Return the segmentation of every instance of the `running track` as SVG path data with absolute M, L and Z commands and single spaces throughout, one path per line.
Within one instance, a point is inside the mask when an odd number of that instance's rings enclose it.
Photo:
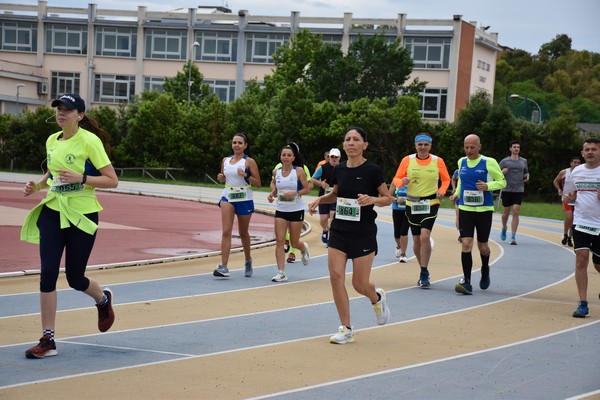
M 377 326 L 369 302 L 350 290 L 353 326 L 358 330 L 356 342 L 342 347 L 327 343 L 339 324 L 328 284 L 326 250 L 321 244 L 317 217 L 306 218 L 314 228 L 306 235 L 313 259 L 308 267 L 297 263 L 287 269 L 291 280 L 283 285 L 269 282 L 274 273 L 272 246 L 253 250 L 255 275 L 244 279 L 240 253 L 233 254 L 230 265 L 234 270 L 229 280 L 215 280 L 211 274 L 219 258 L 205 257 L 167 263 L 103 269 L 90 272 L 101 284 L 110 286 L 115 294 L 117 320 L 110 332 L 99 335 L 95 329 L 95 310 L 84 295 L 67 289 L 62 277 L 57 325 L 59 356 L 41 360 L 25 360 L 23 353 L 39 336 L 37 276 L 28 275 L 0 278 L 0 399 L 69 398 L 88 392 L 112 399 L 216 399 L 263 398 L 276 399 L 465 399 L 539 399 L 600 398 L 600 309 L 597 294 L 600 288 L 600 275 L 590 273 L 590 319 L 575 319 L 570 316 L 577 302 L 573 275 L 574 253 L 556 243 L 563 229 L 558 221 L 522 218 L 517 247 L 500 241 L 492 243 L 492 286 L 485 292 L 476 289 L 473 296 L 457 295 L 453 289 L 460 272 L 460 248 L 456 241 L 452 210 L 441 210 L 433 233 L 434 249 L 430 265 L 433 287 L 427 291 L 415 287 L 419 269 L 412 257 L 407 265 L 395 263 L 390 210 L 379 209 L 379 251 L 372 274 L 374 282 L 387 291 L 392 317 L 387 326 Z M 165 186 L 120 183 L 120 189 L 164 196 Z M 215 200 L 215 193 L 198 193 L 199 188 L 179 188 L 181 198 Z M 492 240 L 499 237 L 499 216 L 495 217 Z M 1 175 L 0 180 L 18 182 L 19 177 Z M 257 206 L 272 209 L 261 197 Z M 134 237 L 140 231 L 133 225 L 129 234 Z

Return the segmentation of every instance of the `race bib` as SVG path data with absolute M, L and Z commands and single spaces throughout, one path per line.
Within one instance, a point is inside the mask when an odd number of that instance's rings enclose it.
M 580 180 L 574 182 L 574 185 L 577 191 L 595 191 L 600 190 L 600 181 L 592 181 Z
M 83 190 L 85 189 L 85 185 L 79 182 L 75 183 L 70 183 L 54 185 L 51 187 L 51 191 L 55 192 L 62 193 L 77 191 Z
M 430 212 L 430 201 L 431 200 L 427 199 L 426 200 L 422 200 L 414 202 L 411 201 L 411 213 L 414 214 L 429 214 Z
M 291 199 L 287 199 L 283 197 L 283 194 L 287 191 L 283 191 L 279 190 L 278 193 L 277 198 L 279 203 L 292 204 L 296 204 L 297 200 L 297 196 L 292 197 Z
M 484 198 L 483 191 L 477 190 L 465 190 L 463 194 L 463 204 L 469 206 L 475 206 L 482 205 L 484 202 Z
M 600 228 L 591 227 L 579 225 L 576 225 L 575 228 L 577 231 L 595 236 L 596 236 L 600 235 Z
M 54 192 L 63 193 L 83 190 L 85 189 L 85 185 L 79 182 L 73 183 L 63 183 L 58 175 L 53 180 L 53 184 L 50 190 Z
M 353 222 L 360 221 L 360 207 L 358 203 L 358 199 L 337 198 L 336 209 L 336 213 L 335 218 L 342 220 L 355 221 Z
M 239 202 L 244 201 L 246 200 L 248 195 L 247 192 L 247 188 L 245 187 L 229 187 L 228 200 L 230 202 Z

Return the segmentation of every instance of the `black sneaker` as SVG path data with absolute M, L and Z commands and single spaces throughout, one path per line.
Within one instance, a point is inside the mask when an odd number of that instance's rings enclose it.
M 479 282 L 479 287 L 481 290 L 485 290 L 490 287 L 490 268 L 488 267 L 485 272 L 483 268 L 481 270 L 481 279 Z
M 106 304 L 100 305 L 96 305 L 98 312 L 98 328 L 100 332 L 105 332 L 109 330 L 114 323 L 115 317 L 112 305 L 113 299 L 112 291 L 108 288 L 103 291 L 107 298 Z
M 429 275 L 429 271 L 427 270 L 420 272 L 420 278 L 418 282 L 418 286 L 422 288 L 428 288 L 430 285 Z
M 40 339 L 38 344 L 25 351 L 26 358 L 33 359 L 37 359 L 57 355 L 55 341 L 51 339 L 47 334 Z
M 329 232 L 327 231 L 322 231 L 322 234 L 321 239 L 323 243 L 327 245 L 328 244 L 328 240 Z
M 563 239 L 561 240 L 561 244 L 563 245 L 567 245 L 568 238 L 567 235 L 564 235 Z
M 569 247 L 573 247 L 573 244 L 572 239 L 570 236 L 567 240 L 567 246 Z

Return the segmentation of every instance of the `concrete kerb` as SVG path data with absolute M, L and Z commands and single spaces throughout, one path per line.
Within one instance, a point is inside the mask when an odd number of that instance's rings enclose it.
M 219 256 L 222 251 L 211 251 L 202 253 L 158 258 L 146 260 L 131 261 L 106 264 L 89 265 L 86 270 L 104 270 L 129 267 L 149 265 L 162 264 L 172 262 L 185 261 L 208 257 Z M 103 190 L 103 191 L 112 193 L 134 195 L 197 202 L 207 204 L 216 204 L 216 202 L 205 201 L 198 199 L 191 199 L 187 197 L 168 195 L 146 194 L 139 191 L 135 193 L 131 191 L 123 190 Z M 40 275 L 40 269 L 29 269 L 27 270 L 0 273 L 0 279 L 4 278 L 34 275 Z M 275 245 L 275 241 L 268 241 L 251 245 L 252 250 L 268 247 Z M 310 222 L 304 220 L 301 234 L 301 238 L 311 232 L 312 226 Z M 271 216 L 275 215 L 275 211 L 260 208 L 256 208 L 255 212 Z M 244 248 L 238 247 L 231 249 L 231 253 L 235 253 L 242 252 Z M 65 269 L 60 267 L 60 273 L 64 273 Z M 14 181 L 10 183 L 22 183 Z

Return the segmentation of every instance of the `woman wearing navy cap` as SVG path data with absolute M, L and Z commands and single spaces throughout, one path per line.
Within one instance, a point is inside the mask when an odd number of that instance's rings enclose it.
M 118 179 L 107 154 L 108 136 L 95 121 L 85 114 L 85 102 L 77 94 L 66 94 L 51 103 L 56 109 L 56 122 L 62 129 L 49 137 L 46 142 L 47 163 L 48 171 L 36 182 L 30 181 L 25 184 L 23 195 L 27 196 L 44 189 L 49 189 L 44 199 L 27 215 L 21 231 L 21 240 L 39 244 L 41 261 L 40 276 L 40 294 L 42 337 L 38 344 L 25 352 L 26 358 L 42 358 L 58 354 L 54 338 L 57 301 L 56 285 L 63 251 L 65 252 L 65 272 L 70 287 L 83 292 L 95 300 L 98 311 L 98 329 L 103 333 L 112 327 L 115 318 L 112 306 L 112 292 L 108 289 L 103 290 L 97 282 L 85 276 L 86 266 L 94 244 L 98 223 L 98 214 L 102 209 L 95 195 L 95 188 L 115 188 L 118 184 Z

